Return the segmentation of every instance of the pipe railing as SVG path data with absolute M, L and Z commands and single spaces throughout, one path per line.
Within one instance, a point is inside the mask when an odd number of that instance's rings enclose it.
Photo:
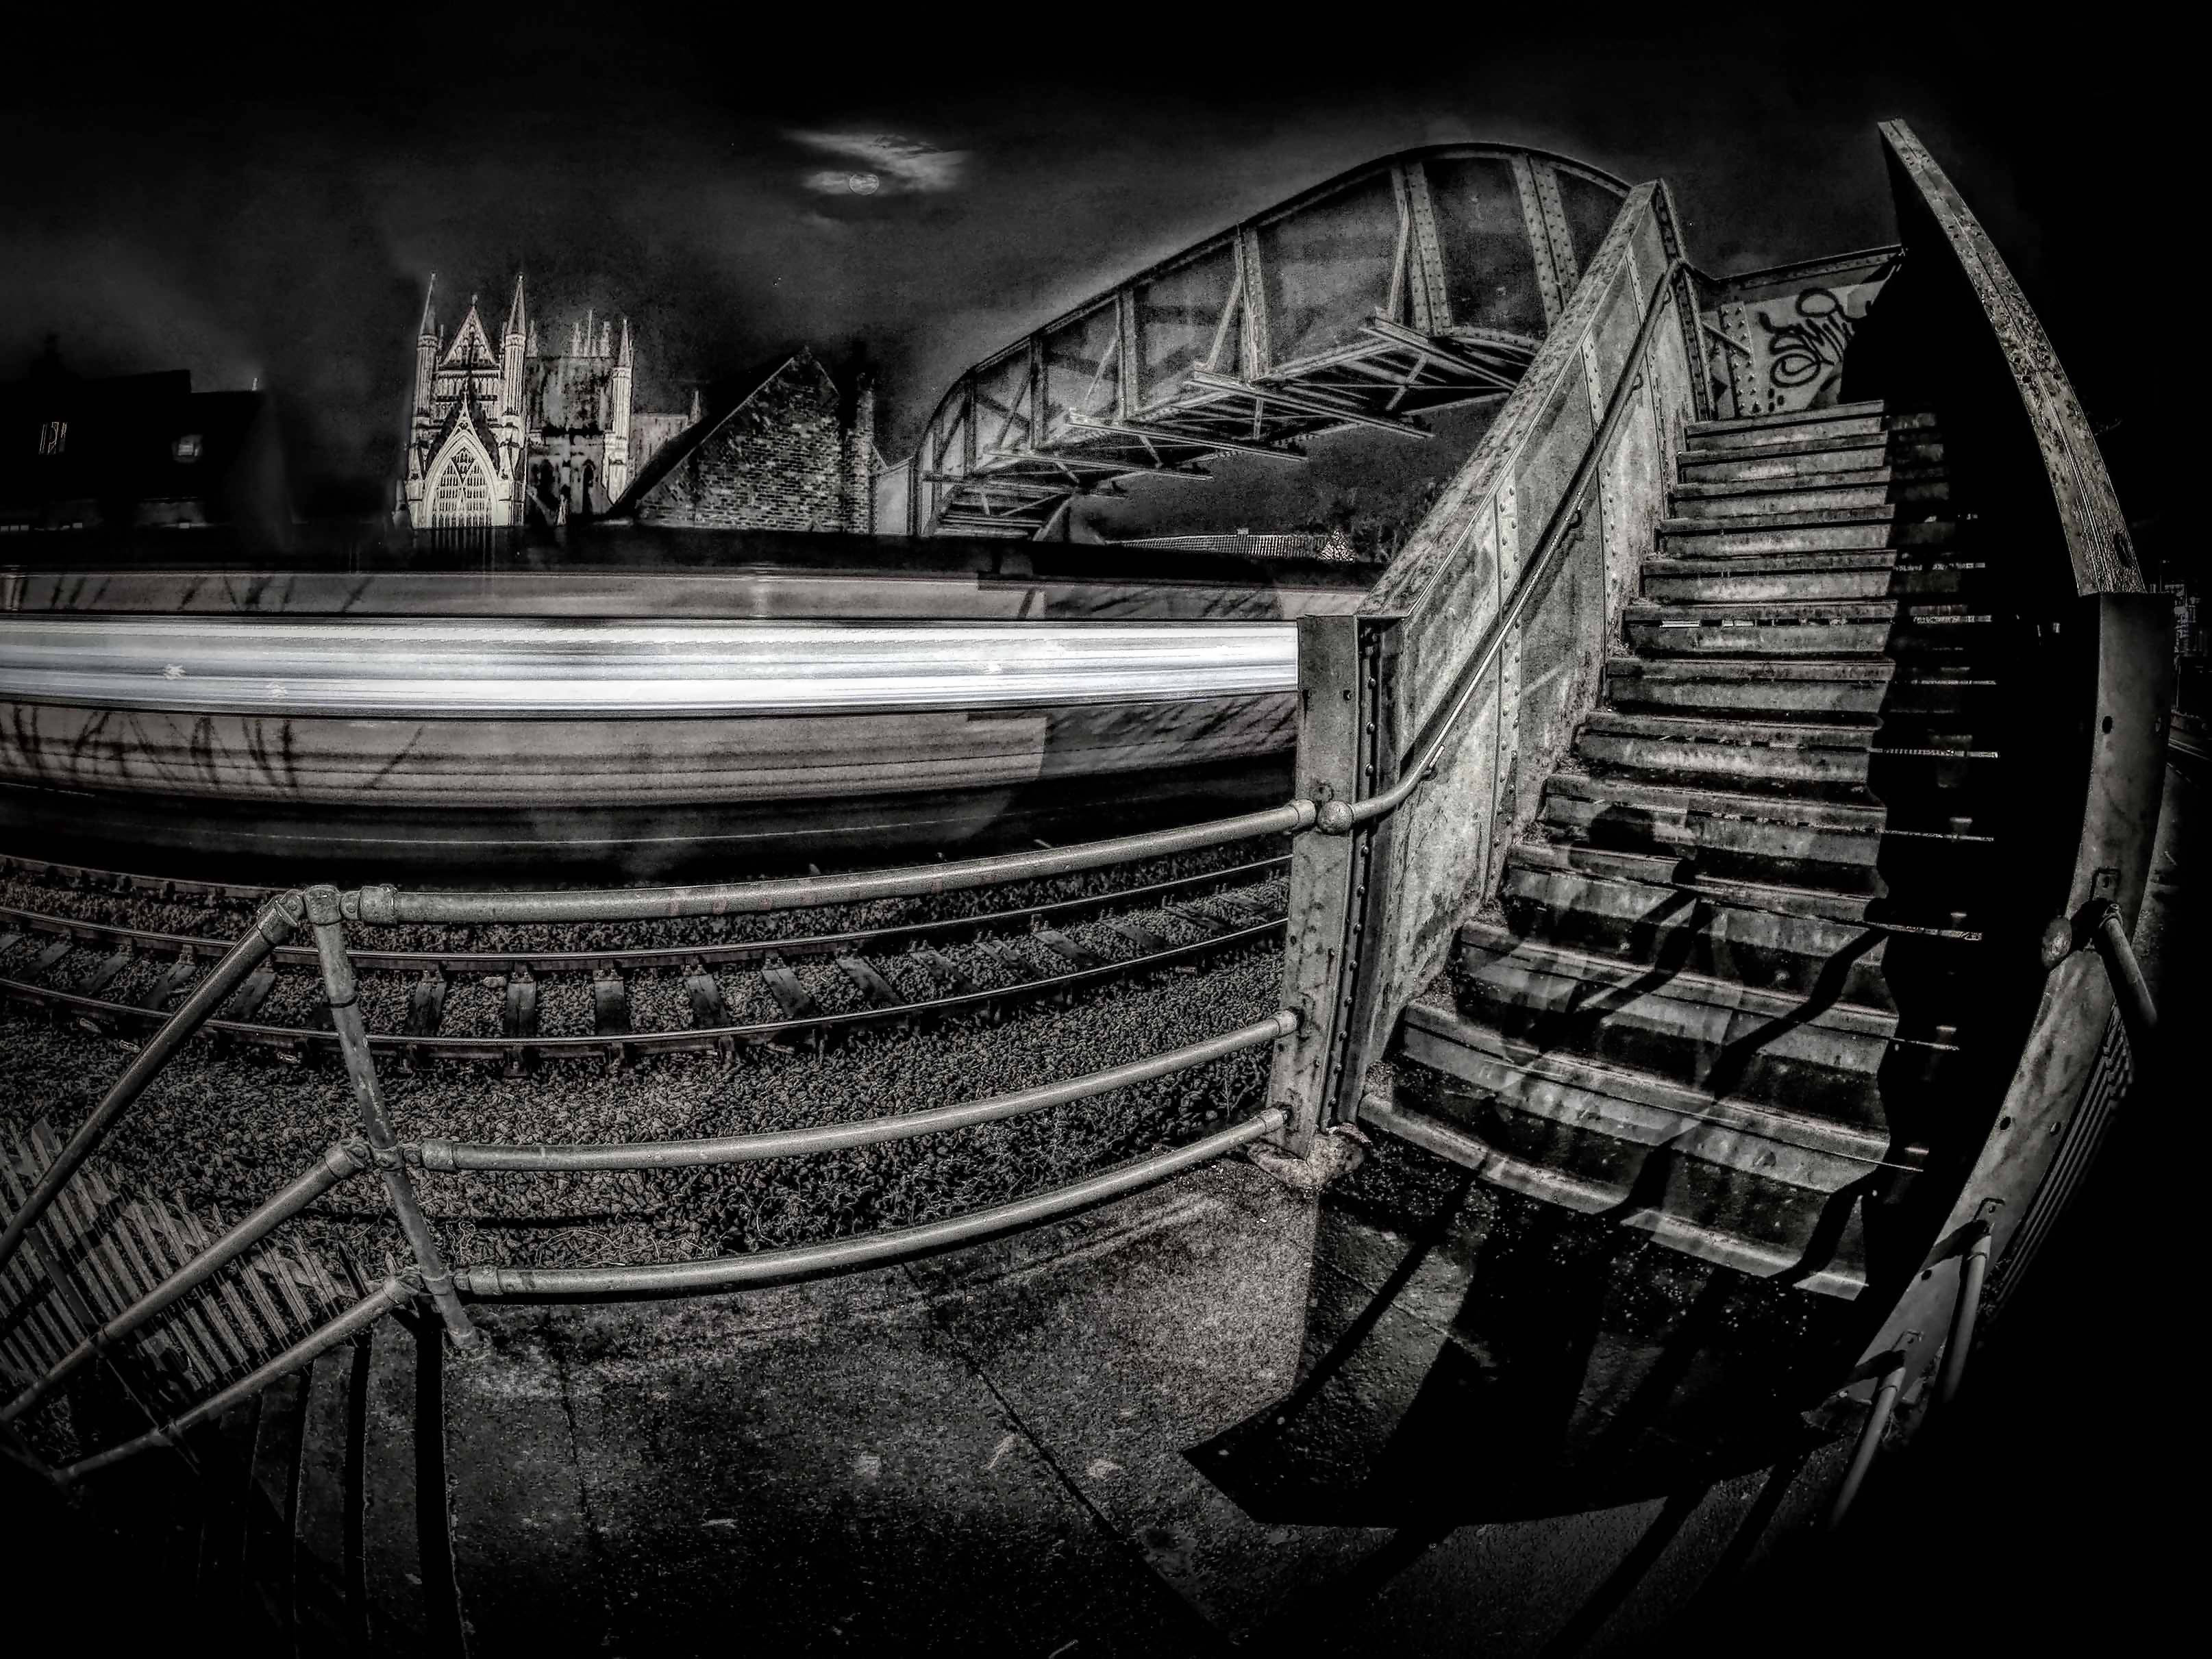
M 305 923 L 312 933 L 325 994 L 363 1134 L 337 1147 L 145 1295 L 101 1324 L 86 1309 L 76 1322 L 85 1334 L 51 1369 L 0 1407 L 0 1429 L 28 1413 L 90 1359 L 112 1360 L 125 1342 L 339 1184 L 375 1168 L 414 1264 L 314 1334 L 189 1410 L 128 1442 L 52 1472 L 66 1482 L 143 1449 L 177 1444 L 179 1437 L 409 1301 L 429 1300 L 458 1352 L 481 1352 L 482 1342 L 460 1297 L 559 1292 L 568 1283 L 558 1273 L 448 1266 L 414 1190 L 409 1166 L 439 1171 L 544 1171 L 700 1167 L 878 1144 L 1012 1118 L 1158 1079 L 1279 1041 L 1297 1030 L 1297 1015 L 1286 1010 L 1219 1036 L 1071 1079 L 952 1106 L 795 1130 L 693 1140 L 580 1146 L 498 1146 L 433 1139 L 402 1145 L 392 1131 L 363 1019 L 344 921 L 605 921 L 742 914 L 933 893 L 1079 872 L 1312 827 L 1315 804 L 1298 800 L 1273 811 L 1097 843 L 885 872 L 683 888 L 527 894 L 404 894 L 374 887 L 343 892 L 328 884 L 280 894 L 149 1041 L 59 1154 L 8 1227 L 7 1245 L 38 1237 L 32 1229 L 151 1079 L 268 956 Z M 1006 1205 L 893 1231 L 708 1261 L 576 1271 L 572 1287 L 598 1292 L 776 1283 L 902 1259 L 996 1236 L 1130 1193 L 1283 1129 L 1287 1114 L 1271 1108 L 1178 1148 Z M 62 1291 L 60 1264 L 44 1262 Z
M 433 1303 L 457 1352 L 482 1348 L 461 1296 L 634 1292 L 769 1284 L 901 1259 L 992 1237 L 1103 1202 L 1293 1126 L 1279 1105 L 1189 1144 L 1028 1199 L 915 1227 L 739 1257 L 592 1269 L 449 1268 L 413 1189 L 409 1164 L 432 1170 L 536 1171 L 697 1167 L 870 1145 L 994 1121 L 1150 1080 L 1296 1035 L 1300 1018 L 1287 1008 L 1234 1032 L 1068 1081 L 955 1106 L 793 1131 L 686 1141 L 585 1146 L 496 1146 L 433 1139 L 402 1146 L 392 1132 L 361 1012 L 343 925 L 639 922 L 764 913 L 941 894 L 1074 873 L 1313 828 L 1337 836 L 1394 812 L 1436 774 L 1437 759 L 1510 630 L 1583 520 L 1583 504 L 1644 375 L 1625 374 L 1507 603 L 1470 659 L 1454 700 L 1431 724 L 1414 763 L 1387 792 L 1353 801 L 1298 799 L 1262 811 L 1099 842 L 890 871 L 680 886 L 547 892 L 418 892 L 377 884 L 343 892 L 328 884 L 280 895 L 143 1048 L 54 1161 L 0 1239 L 0 1266 L 145 1086 L 254 969 L 306 922 L 313 933 L 326 1000 L 363 1131 L 363 1153 L 331 1157 L 275 1196 L 154 1292 L 83 1339 L 46 1376 L 0 1409 L 0 1425 L 27 1412 L 87 1358 L 106 1352 L 343 1179 L 375 1166 L 415 1265 L 310 1339 L 174 1421 L 65 1471 L 78 1474 L 137 1449 L 170 1443 L 185 1430 L 418 1294 Z M 1675 310 L 1685 261 L 1675 258 L 1657 285 L 1626 362 L 1640 359 L 1661 317 Z

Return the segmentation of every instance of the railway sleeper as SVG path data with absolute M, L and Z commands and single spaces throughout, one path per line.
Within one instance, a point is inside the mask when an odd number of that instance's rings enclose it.
M 218 1018 L 240 1023 L 250 1023 L 275 989 L 277 976 L 273 969 L 264 968 L 254 971 L 244 980 L 220 1011 Z
M 448 982 L 442 970 L 433 967 L 410 987 L 404 1031 L 409 1037 L 429 1037 L 437 1036 L 447 1002 Z M 422 1050 L 412 1043 L 402 1050 L 402 1069 L 411 1074 L 422 1069 L 425 1062 Z
M 1101 965 L 1101 957 L 1053 928 L 1040 928 L 1030 936 L 1036 942 L 1048 950 L 1079 972 Z M 1062 1007 L 1071 1006 L 1076 994 L 1075 987 L 1064 987 L 1051 994 L 1054 1006 Z
M 527 972 L 517 972 L 507 979 L 501 1013 L 502 1036 L 510 1041 L 502 1061 L 502 1075 L 512 1079 L 524 1075 L 527 1068 L 530 1053 L 527 1042 L 537 1036 L 538 1028 L 538 988 L 535 981 Z
M 175 999 L 198 975 L 198 964 L 192 953 L 188 950 L 180 954 L 176 962 L 155 981 L 134 994 L 129 1000 L 131 1006 L 157 1012 L 166 1010 Z
M 78 994 L 88 997 L 99 997 L 130 965 L 132 957 L 127 950 L 118 949 L 96 964 L 88 976 L 76 988 Z M 72 1024 L 79 1029 L 95 1036 L 105 1036 L 113 1028 L 109 1019 L 90 1011 L 79 1010 L 73 1017 Z
M 939 951 L 928 947 L 919 947 L 911 952 L 911 958 L 927 975 L 939 995 L 947 997 L 971 994 L 976 988 L 974 981 L 956 963 Z
M 707 970 L 703 963 L 694 961 L 684 983 L 694 1028 L 710 1029 L 724 1024 L 727 1018 L 726 1000 L 719 981 Z M 736 1041 L 726 1035 L 715 1040 L 715 1051 L 726 1066 L 734 1062 Z
M 872 964 L 859 956 L 842 955 L 836 958 L 836 965 L 857 988 L 870 1008 L 878 1010 L 896 1009 L 906 1006 L 906 1000 L 889 983 Z
M 633 1035 L 632 1018 L 627 983 L 619 975 L 604 969 L 595 975 L 592 988 L 594 1034 L 598 1036 L 619 1039 Z M 605 1053 L 608 1071 L 620 1070 L 628 1058 L 628 1045 L 619 1041 L 611 1042 Z
M 797 1022 L 819 1019 L 820 1012 L 818 1006 L 792 969 L 779 963 L 762 968 L 762 977 L 787 1020 Z M 822 1042 L 822 1033 L 818 1027 L 806 1034 L 811 1046 L 818 1053 Z M 788 1043 L 771 1038 L 769 1046 L 788 1049 Z
M 1131 945 L 1140 956 L 1151 956 L 1164 948 L 1162 938 L 1141 922 L 1131 918 L 1109 919 L 1103 925 L 1108 930 Z

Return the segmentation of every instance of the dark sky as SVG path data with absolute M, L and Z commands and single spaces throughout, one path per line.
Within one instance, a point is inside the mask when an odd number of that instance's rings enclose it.
M 203 389 L 261 383 L 281 394 L 303 507 L 356 512 L 383 500 L 398 453 L 424 280 L 435 269 L 448 328 L 472 289 L 501 313 L 516 264 L 526 266 L 539 319 L 559 333 L 585 306 L 630 315 L 641 337 L 642 405 L 677 408 L 685 379 L 714 380 L 804 341 L 838 364 L 872 363 L 886 400 L 884 447 L 896 458 L 960 367 L 1089 293 L 1220 226 L 1382 151 L 1467 137 L 1534 143 L 1676 191 L 1698 263 L 1722 270 L 1880 242 L 1893 234 L 1874 122 L 1903 115 L 1953 173 L 2041 309 L 2105 438 L 2132 514 L 2156 517 L 2157 416 L 2169 359 L 2121 325 L 2117 288 L 2147 284 L 2184 211 L 2155 144 L 2177 111 L 2158 48 L 2115 35 L 2026 47 L 1913 15 L 1773 6 L 1722 18 L 1653 7 L 1648 31 L 1568 37 L 1428 24 L 1407 9 L 942 9 L 931 33 L 881 33 L 857 7 L 787 8 L 771 28 L 750 8 L 553 13 L 486 9 L 315 11 L 175 8 L 167 38 L 138 13 L 52 7 L 15 31 L 0 207 L 0 375 L 17 373 L 52 332 L 68 364 L 85 373 L 188 367 Z M 874 194 L 821 190 L 851 172 L 876 173 Z

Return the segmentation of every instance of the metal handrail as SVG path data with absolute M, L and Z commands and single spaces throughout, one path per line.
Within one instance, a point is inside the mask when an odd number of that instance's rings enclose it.
M 988 1239 L 1083 1210 L 1151 1185 L 1283 1129 L 1288 1120 L 1283 1109 L 1272 1107 L 1180 1148 L 1126 1164 L 1067 1186 L 946 1219 L 806 1246 L 694 1261 L 585 1268 L 520 1268 L 493 1267 L 459 1269 L 455 1280 L 472 1297 L 526 1295 L 605 1295 L 707 1291 L 784 1284 L 866 1267 L 885 1265 Z
M 652 921 L 764 913 L 857 903 L 887 898 L 934 896 L 1012 882 L 1054 877 L 1307 829 L 1316 823 L 1318 808 L 1312 801 L 1295 800 L 1282 806 L 1224 819 L 1080 844 L 884 871 L 681 886 L 499 893 L 414 891 L 377 884 L 340 896 L 343 918 L 374 925 L 412 923 L 562 923 Z
M 345 915 L 362 913 L 362 895 L 325 884 L 281 895 L 154 1036 L 52 1165 L 9 1227 L 10 1243 L 26 1236 L 117 1120 L 189 1037 L 304 920 L 311 928 L 333 1026 L 362 1119 L 364 1138 L 336 1145 L 325 1157 L 147 1294 L 100 1326 L 88 1314 L 78 1322 L 88 1333 L 36 1382 L 0 1407 L 0 1428 L 32 1410 L 89 1358 L 103 1357 L 337 1185 L 376 1167 L 416 1265 L 320 1330 L 185 1413 L 132 1440 L 52 1473 L 64 1483 L 142 1450 L 166 1445 L 408 1301 L 427 1297 L 437 1308 L 457 1351 L 480 1354 L 484 1345 L 459 1298 L 514 1289 L 513 1269 L 448 1269 L 414 1193 L 407 1165 L 441 1170 L 648 1169 L 719 1164 L 875 1144 L 1017 1116 L 1158 1078 L 1277 1041 L 1296 1030 L 1299 1018 L 1287 1009 L 1224 1035 L 1073 1079 L 957 1105 L 846 1124 L 713 1139 L 578 1146 L 501 1146 L 434 1140 L 402 1146 L 392 1133 L 359 1006 L 356 972 L 343 938 Z M 1026 1200 L 893 1232 L 731 1260 L 598 1270 L 602 1288 L 648 1288 L 665 1278 L 705 1275 L 701 1283 L 761 1284 L 907 1257 L 989 1237 L 1135 1190 L 1282 1128 L 1287 1115 L 1273 1108 L 1189 1145 Z M 1311 825 L 1310 802 L 1274 811 L 1088 847 L 892 874 L 892 878 L 946 878 L 944 890 L 982 884 L 979 868 L 1051 874 L 1158 854 L 1163 842 L 1205 845 Z M 714 900 L 753 908 L 743 895 L 779 884 L 746 884 L 692 890 L 684 897 L 708 908 L 674 914 L 717 914 Z M 651 895 L 659 915 L 672 889 Z M 522 901 L 561 900 L 563 895 L 518 895 Z M 606 1274 L 636 1276 L 634 1284 L 605 1279 Z
M 1018 1116 L 1160 1078 L 1275 1041 L 1295 1032 L 1299 1022 L 1297 1013 L 1285 1010 L 1226 1034 L 1065 1081 L 955 1105 L 804 1128 L 706 1139 L 588 1145 L 500 1145 L 428 1139 L 401 1148 L 409 1160 L 433 1171 L 549 1171 L 622 1170 L 712 1166 L 881 1144 Z

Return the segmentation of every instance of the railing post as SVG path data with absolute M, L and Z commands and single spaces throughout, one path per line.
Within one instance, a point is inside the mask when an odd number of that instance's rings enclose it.
M 2159 1022 L 2155 1000 L 2133 948 L 2121 910 L 2115 902 L 2106 899 L 2097 914 L 2090 939 L 2105 962 L 2120 1012 L 2139 1064 L 2147 1055 Z
M 1936 1400 L 1937 1407 L 1947 1406 L 1955 1398 L 1972 1347 L 1992 1243 L 1992 1231 L 1987 1220 L 1976 1223 L 1962 1261 L 1952 1325 L 1938 1376 Z
M 369 1147 L 422 1278 L 423 1289 L 434 1303 L 453 1347 L 466 1353 L 480 1348 L 483 1340 L 463 1309 L 451 1273 L 422 1214 L 387 1115 L 358 1005 L 356 975 L 345 945 L 338 891 L 333 885 L 321 884 L 306 889 L 307 917 L 313 930 L 326 999 Z
M 1285 1149 L 1304 1157 L 1321 1127 L 1355 1118 L 1358 1091 L 1370 1057 L 1373 994 L 1382 957 L 1376 933 L 1384 914 L 1391 819 L 1352 822 L 1351 803 L 1383 792 L 1395 781 L 1395 747 L 1388 692 L 1396 643 L 1395 618 L 1337 615 L 1303 617 L 1299 622 L 1299 702 L 1296 793 L 1318 804 L 1317 830 L 1297 836 L 1293 847 L 1283 1006 L 1298 1013 L 1299 1029 L 1278 1042 L 1271 1079 L 1270 1103 L 1285 1111 Z
M 1826 1522 L 1832 1531 L 1844 1522 L 1870 1468 L 1901 1390 L 1906 1367 L 1901 1356 L 1882 1375 L 1848 1468 L 1836 1493 Z

